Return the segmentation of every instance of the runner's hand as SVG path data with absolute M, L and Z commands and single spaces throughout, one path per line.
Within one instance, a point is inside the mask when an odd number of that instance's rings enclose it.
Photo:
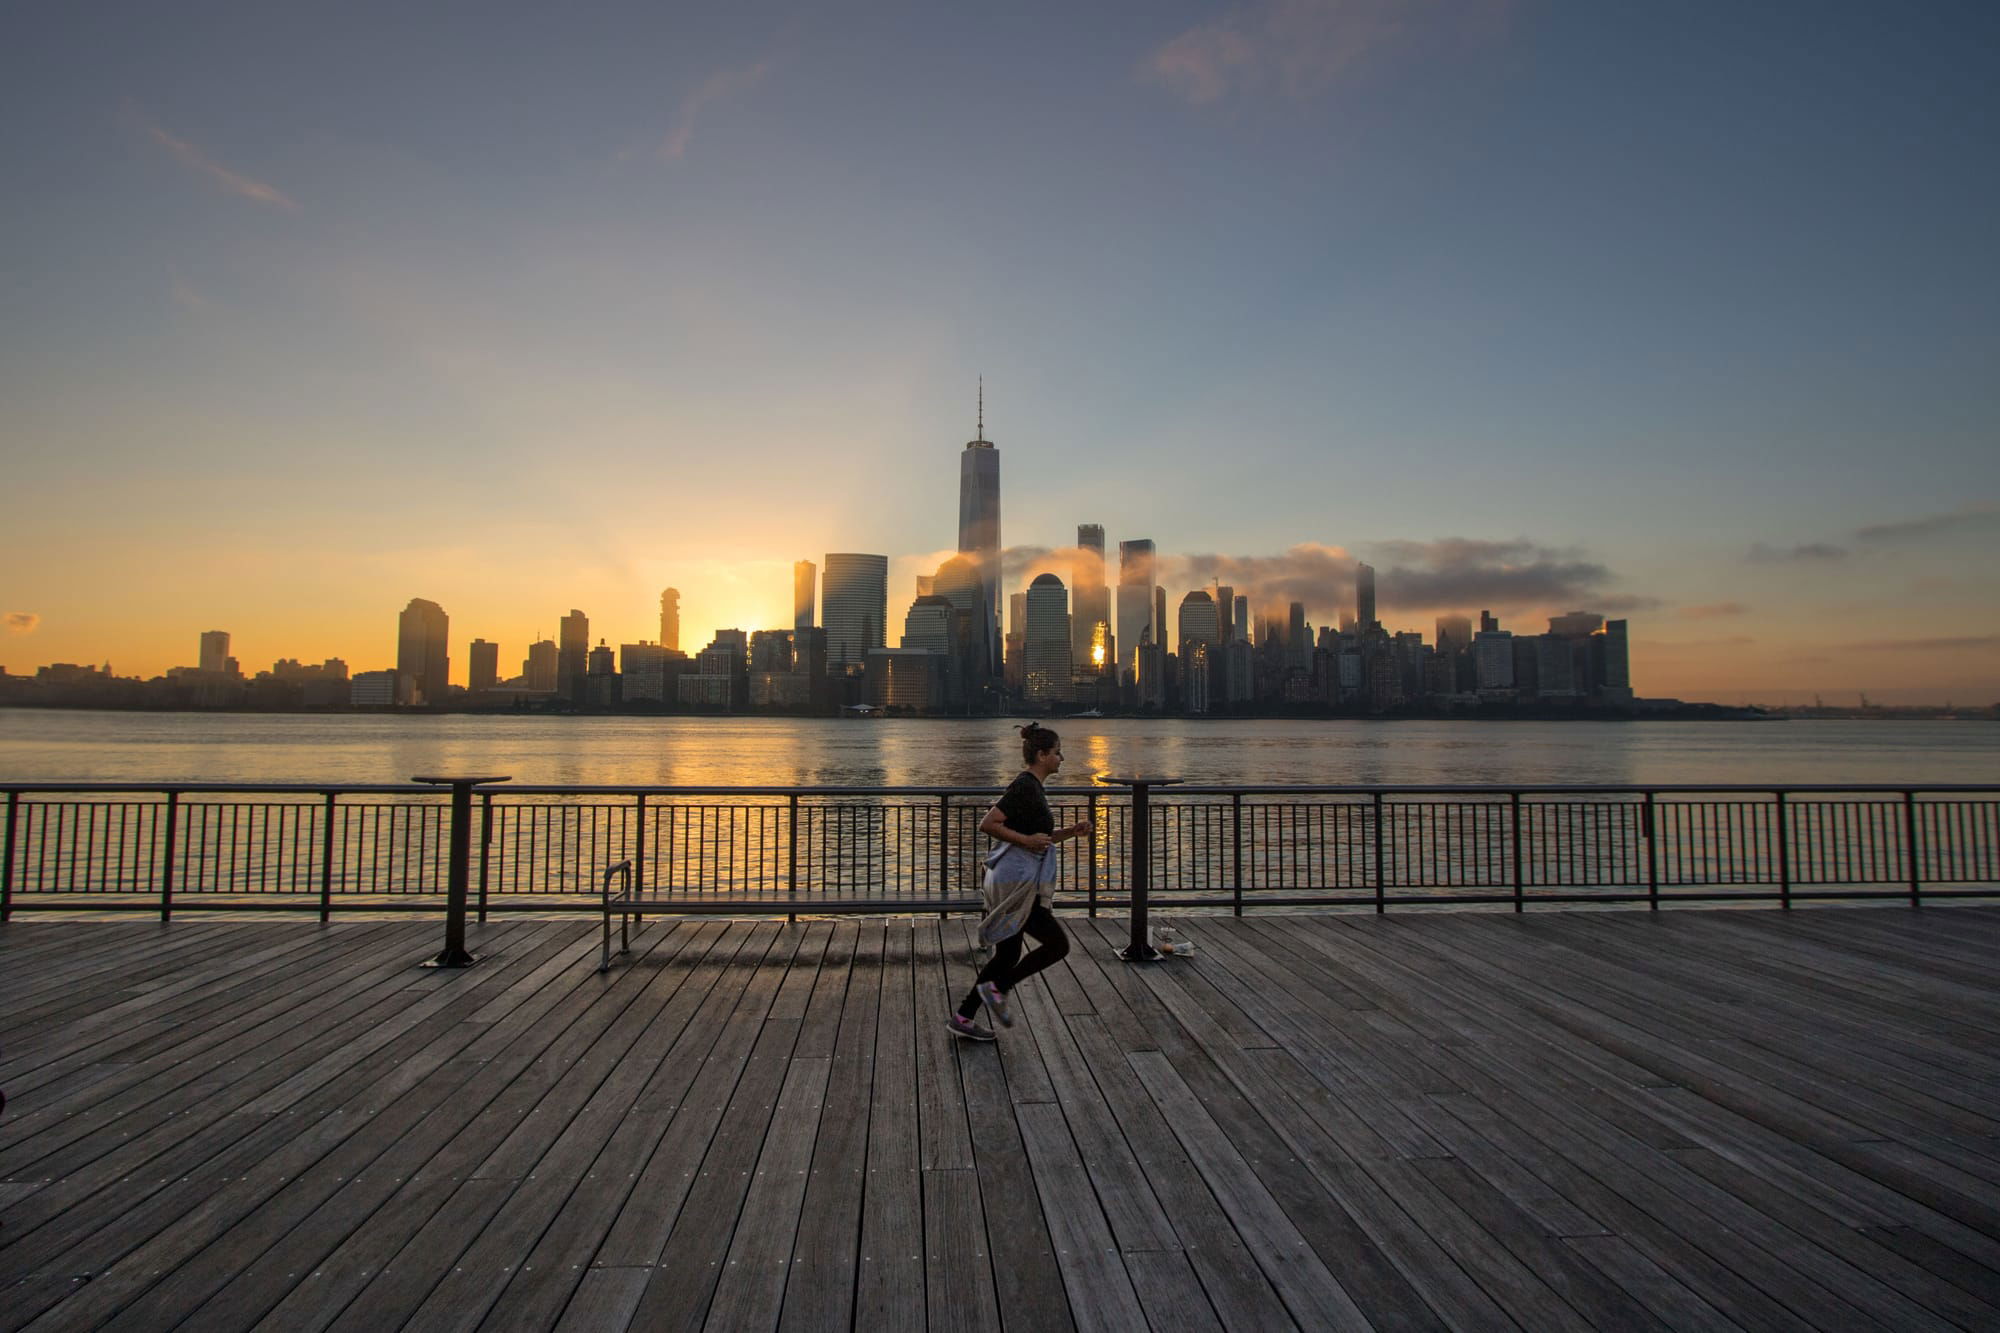
M 1049 834 L 1037 833 L 1026 836 L 1026 840 L 1022 845 L 1028 850 L 1039 854 L 1047 851 L 1053 844 L 1054 840 Z
M 1090 838 L 1094 836 L 1095 828 L 1093 823 L 1088 820 L 1083 820 L 1071 827 L 1070 834 L 1077 837 Z

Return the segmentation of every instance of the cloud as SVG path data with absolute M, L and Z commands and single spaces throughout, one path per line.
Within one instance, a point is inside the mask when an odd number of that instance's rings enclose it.
M 1143 73 L 1192 105 L 1212 104 L 1228 96 L 1273 93 L 1295 101 L 1310 99 L 1392 51 L 1434 38 L 1481 39 L 1504 30 L 1511 6 L 1508 0 L 1262 0 L 1175 35 L 1150 51 L 1142 63 Z
M 775 61 L 767 58 L 752 65 L 715 71 L 705 78 L 682 99 L 672 124 L 656 155 L 660 161 L 678 161 L 687 152 L 703 110 L 711 103 L 738 95 L 760 83 L 771 71 Z
M 1343 548 L 1315 543 L 1301 543 L 1278 555 L 1252 556 L 1205 554 L 1163 557 L 1159 574 L 1161 583 L 1206 587 L 1217 581 L 1234 589 L 1235 594 L 1246 597 L 1253 615 L 1281 614 L 1293 600 L 1305 604 L 1309 615 L 1323 615 L 1354 605 L 1355 558 Z
M 1710 620 L 1734 617 L 1747 614 L 1750 608 L 1740 602 L 1728 601 L 1718 603 L 1689 605 L 1678 608 L 1676 613 L 1680 618 L 1690 620 Z
M 1849 553 L 1845 548 L 1825 543 L 1810 543 L 1786 547 L 1773 547 L 1758 541 L 1746 551 L 1745 559 L 1755 563 L 1774 563 L 1845 560 Z
M 197 145 L 174 134 L 147 116 L 134 105 L 127 103 L 126 117 L 142 135 L 161 148 L 182 165 L 206 177 L 226 192 L 261 204 L 294 212 L 300 211 L 300 205 L 276 187 L 238 173 L 218 163 Z
M 197 287 L 176 269 L 170 268 L 170 292 L 174 301 L 188 311 L 197 313 L 207 309 L 210 303 Z
M 1974 503 L 1949 512 L 1932 514 L 1916 518 L 1862 527 L 1855 534 L 1857 539 L 1866 542 L 1887 542 L 1924 539 L 1966 532 L 1983 532 L 2000 531 L 2000 505 L 1989 503 Z
M 1390 566 L 1377 576 L 1380 601 L 1404 609 L 1529 608 L 1556 605 L 1618 611 L 1642 609 L 1656 604 L 1656 599 L 1607 593 L 1607 586 L 1615 580 L 1610 570 L 1575 551 L 1542 547 L 1523 539 L 1498 542 L 1453 538 L 1425 542 L 1396 541 L 1380 543 L 1374 548 Z
M 1941 652 L 1975 650 L 1988 651 L 2000 647 L 2000 635 L 1952 637 L 1869 641 L 1847 645 L 1854 650 L 1868 652 L 1909 652 L 1914 651 Z
M 25 634 L 34 632 L 42 619 L 37 613 L 13 611 L 4 613 L 4 624 L 11 633 Z

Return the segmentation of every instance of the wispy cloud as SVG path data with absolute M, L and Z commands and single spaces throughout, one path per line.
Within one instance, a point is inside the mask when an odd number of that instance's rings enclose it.
M 1785 547 L 1774 547 L 1758 541 L 1748 549 L 1744 558 L 1754 563 L 1820 562 L 1845 559 L 1850 553 L 1846 548 L 1826 543 L 1809 543 Z
M 1716 603 L 1680 606 L 1675 614 L 1682 619 L 1699 621 L 1731 618 L 1747 614 L 1750 608 L 1739 602 L 1728 601 Z
M 168 130 L 132 103 L 126 103 L 125 116 L 141 135 L 165 151 L 180 164 L 205 177 L 227 193 L 265 205 L 293 212 L 299 212 L 301 205 L 276 187 L 237 172 L 219 163 L 200 147 Z
M 667 134 L 655 152 L 660 161 L 677 161 L 686 154 L 704 110 L 712 103 L 737 96 L 761 83 L 773 69 L 774 60 L 768 57 L 752 65 L 717 70 L 706 77 L 683 97 Z
M 4 613 L 4 622 L 8 631 L 19 634 L 32 633 L 39 625 L 41 618 L 37 613 L 13 611 Z
M 1868 641 L 1848 645 L 1851 649 L 1867 652 L 1941 652 L 1975 650 L 1988 651 L 2000 647 L 2000 635 L 1904 639 Z
M 190 312 L 199 312 L 208 309 L 209 302 L 199 289 L 178 270 L 169 268 L 170 292 L 175 302 Z
M 1392 50 L 1438 35 L 1467 39 L 1503 30 L 1511 8 L 1509 0 L 1266 0 L 1234 9 L 1217 20 L 1188 29 L 1153 48 L 1143 62 L 1144 73 L 1190 103 L 1204 106 L 1232 95 L 1275 94 L 1297 101 L 1312 98 Z
M 1855 532 L 1857 539 L 1866 542 L 1888 542 L 1918 540 L 1970 532 L 2000 532 L 2000 504 L 1974 502 L 1952 511 L 1862 527 Z

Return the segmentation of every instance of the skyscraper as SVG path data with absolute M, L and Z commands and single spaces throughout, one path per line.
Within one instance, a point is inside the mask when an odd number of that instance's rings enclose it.
M 809 629 L 815 626 L 816 577 L 817 569 L 813 562 L 805 559 L 794 563 L 793 573 L 794 629 Z
M 660 605 L 660 633 L 659 646 L 670 652 L 679 652 L 680 624 L 679 605 L 680 595 L 677 589 L 670 587 L 662 591 Z
M 1359 631 L 1365 633 L 1377 624 L 1376 601 L 1375 568 L 1368 564 L 1359 562 L 1356 573 L 1357 625 Z
M 1116 641 L 1120 655 L 1120 675 L 1127 680 L 1136 678 L 1138 650 L 1153 626 L 1153 587 L 1156 561 L 1154 543 L 1146 538 L 1119 542 L 1120 566 L 1117 599 Z
M 1026 634 L 1024 648 L 1024 695 L 1030 703 L 1065 703 L 1071 696 L 1071 644 L 1067 590 L 1054 573 L 1043 573 L 1032 582 L 1026 594 Z
M 967 443 L 961 453 L 958 550 L 975 564 L 981 581 L 983 614 L 974 631 L 989 663 L 989 670 L 1000 669 L 1001 560 L 1000 555 L 1000 468 L 997 448 L 983 437 L 983 379 L 980 389 L 977 438 Z
M 468 688 L 474 692 L 493 688 L 498 683 L 498 645 L 476 637 L 469 646 L 469 671 Z
M 557 693 L 563 698 L 576 703 L 584 702 L 586 692 L 589 619 L 581 610 L 573 609 L 560 620 Z
M 559 650 L 556 641 L 544 639 L 532 642 L 523 665 L 523 674 L 527 689 L 535 693 L 552 694 L 557 690 L 559 677 Z
M 1094 629 L 1099 622 L 1109 622 L 1109 593 L 1106 583 L 1105 542 L 1103 526 L 1096 524 L 1080 524 L 1077 529 L 1077 549 L 1072 565 L 1072 664 L 1080 669 L 1090 663 Z
M 200 634 L 199 669 L 205 672 L 223 673 L 227 670 L 227 661 L 229 657 L 230 635 L 228 631 L 212 630 Z
M 884 646 L 886 609 L 887 557 L 879 554 L 831 553 L 825 556 L 821 611 L 827 638 L 827 668 L 837 675 L 850 666 L 865 666 L 867 651 Z
M 1215 599 L 1206 590 L 1192 590 L 1183 597 L 1178 614 L 1178 650 L 1183 706 L 1188 713 L 1205 713 L 1210 711 L 1218 645 L 1222 642 L 1220 619 Z
M 398 654 L 397 672 L 410 678 L 414 692 L 412 702 L 423 704 L 441 704 L 446 696 L 448 677 L 448 618 L 441 605 L 422 599 L 412 599 L 399 617 Z

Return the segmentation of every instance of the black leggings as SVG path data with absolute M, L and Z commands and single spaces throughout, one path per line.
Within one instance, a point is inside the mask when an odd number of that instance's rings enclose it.
M 1069 938 L 1058 920 L 1048 908 L 1037 903 L 1026 919 L 1022 931 L 995 944 L 992 957 L 978 975 L 974 989 L 967 994 L 957 1012 L 969 1019 L 976 1016 L 982 1004 L 977 991 L 977 983 L 995 982 L 1003 993 L 1010 991 L 1022 980 L 1063 959 L 1070 950 Z M 1033 937 L 1038 946 L 1022 960 L 1023 936 Z

